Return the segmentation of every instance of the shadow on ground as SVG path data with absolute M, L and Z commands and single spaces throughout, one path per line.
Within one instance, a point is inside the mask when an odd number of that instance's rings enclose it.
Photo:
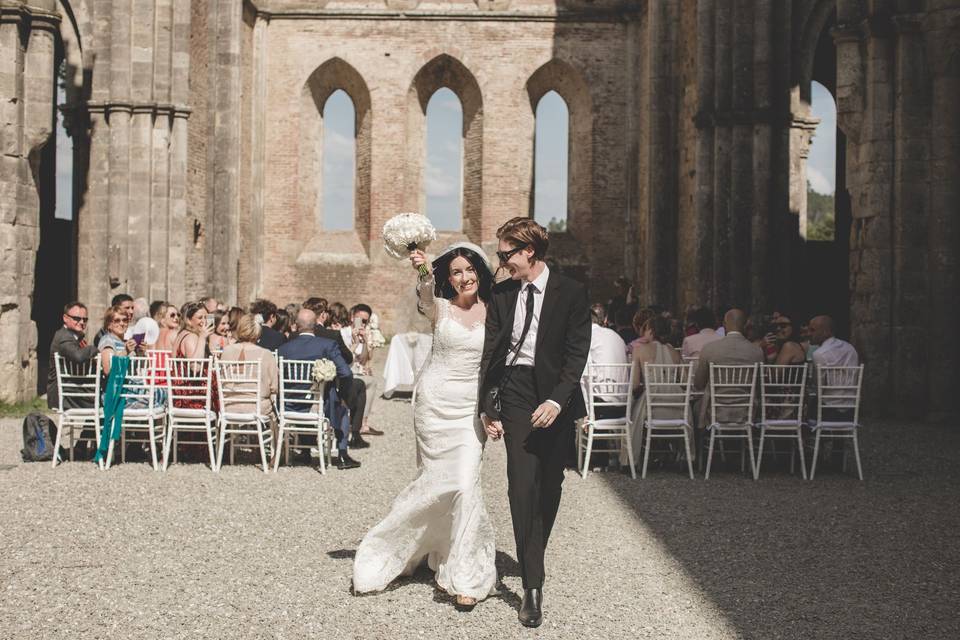
M 789 474 L 785 464 L 766 466 L 757 483 L 739 473 L 739 464 L 718 468 L 706 482 L 701 474 L 690 481 L 676 465 L 651 470 L 646 481 L 615 473 L 599 474 L 729 620 L 744 638 L 960 638 L 960 545 L 956 544 L 960 521 L 958 498 L 960 431 L 952 427 L 883 423 L 866 427 L 861 436 L 865 481 L 858 482 L 851 467 L 845 475 L 837 464 L 820 467 L 815 480 L 806 482 Z

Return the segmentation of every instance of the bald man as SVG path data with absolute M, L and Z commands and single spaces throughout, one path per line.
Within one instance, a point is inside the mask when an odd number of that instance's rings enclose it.
M 830 316 L 822 315 L 813 318 L 810 322 L 811 344 L 817 347 L 812 356 L 814 364 L 818 366 L 859 366 L 859 358 L 856 349 L 849 343 L 834 336 L 833 320 Z
M 725 331 L 724 337 L 703 346 L 697 365 L 694 380 L 694 388 L 705 392 L 700 404 L 698 426 L 705 427 L 708 419 L 710 402 L 708 384 L 711 363 L 721 365 L 747 365 L 764 362 L 764 354 L 760 347 L 749 341 L 743 334 L 747 319 L 746 313 L 739 309 L 731 309 L 724 316 L 723 324 Z

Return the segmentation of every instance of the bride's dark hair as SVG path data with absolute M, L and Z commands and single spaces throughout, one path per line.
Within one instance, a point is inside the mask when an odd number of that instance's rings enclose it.
M 450 270 L 450 265 L 454 258 L 463 257 L 468 260 L 475 270 L 478 280 L 478 297 L 485 303 L 489 302 L 493 281 L 493 276 L 482 257 L 474 251 L 465 247 L 457 247 L 434 260 L 433 267 L 435 285 L 434 296 L 449 299 L 456 297 L 456 292 L 449 282 Z

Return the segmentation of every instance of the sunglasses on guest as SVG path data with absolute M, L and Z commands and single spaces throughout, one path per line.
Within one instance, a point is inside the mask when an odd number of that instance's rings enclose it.
M 66 314 L 68 318 L 69 318 L 75 322 L 80 323 L 85 323 L 89 321 L 88 317 L 82 316 L 76 316 L 68 314 Z
M 519 252 L 528 246 L 528 243 L 524 243 L 506 252 L 502 251 L 496 251 L 496 254 L 500 262 L 504 263 L 508 262 L 511 257 Z

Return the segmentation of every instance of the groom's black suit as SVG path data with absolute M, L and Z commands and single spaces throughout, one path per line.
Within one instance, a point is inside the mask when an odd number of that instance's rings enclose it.
M 487 310 L 485 339 L 479 379 L 480 410 L 489 417 L 502 420 L 508 459 L 508 490 L 519 564 L 525 589 L 542 588 L 544 577 L 544 551 L 559 507 L 566 449 L 573 437 L 573 422 L 587 414 L 579 384 L 589 351 L 591 336 L 589 307 L 585 286 L 552 270 L 544 289 L 536 336 L 533 367 L 506 367 L 521 282 L 512 280 L 495 285 Z M 530 417 L 537 407 L 548 399 L 557 403 L 562 409 L 551 427 L 533 429 Z M 498 413 L 490 394 L 493 387 L 500 387 L 501 408 Z

